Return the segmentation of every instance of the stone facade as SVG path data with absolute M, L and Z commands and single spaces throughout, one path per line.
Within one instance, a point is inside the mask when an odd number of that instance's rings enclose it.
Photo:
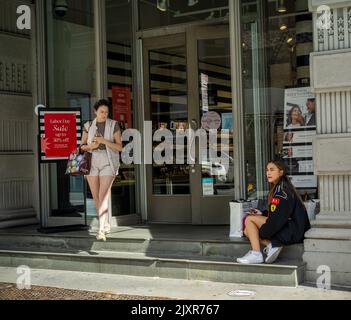
M 321 211 L 313 225 L 312 229 L 306 234 L 304 259 L 307 263 L 306 281 L 315 283 L 321 276 L 321 270 L 328 270 L 324 266 L 330 268 L 331 284 L 338 286 L 351 286 L 351 145 L 351 5 L 351 1 L 309 0 L 309 6 L 314 18 L 314 51 L 311 55 L 311 85 L 316 94 L 317 106 L 317 135 L 314 141 L 314 157 L 315 173 L 319 178 L 319 185 L 321 204 Z M 322 5 L 328 6 L 330 11 L 319 12 Z

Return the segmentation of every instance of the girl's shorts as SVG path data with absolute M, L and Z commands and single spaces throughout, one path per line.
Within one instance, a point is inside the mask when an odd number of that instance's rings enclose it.
M 109 162 L 108 156 L 106 150 L 95 150 L 92 154 L 91 168 L 90 173 L 88 176 L 106 176 L 113 177 L 115 176 Z

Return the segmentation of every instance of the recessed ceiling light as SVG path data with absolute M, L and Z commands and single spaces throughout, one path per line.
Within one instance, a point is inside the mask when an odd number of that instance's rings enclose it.
M 192 6 L 196 5 L 199 1 L 200 0 L 188 0 L 188 6 Z
M 280 13 L 286 13 L 287 11 L 287 9 L 285 5 L 284 0 L 280 0 L 279 3 L 278 8 L 277 6 L 277 11 Z
M 163 12 L 167 11 L 168 9 L 169 4 L 169 0 L 157 0 L 157 9 Z
M 283 24 L 280 25 L 279 29 L 282 31 L 286 31 L 288 29 L 287 25 L 283 23 Z

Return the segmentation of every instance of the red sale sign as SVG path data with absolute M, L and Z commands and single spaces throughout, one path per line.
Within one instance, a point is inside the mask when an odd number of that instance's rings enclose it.
M 40 127 L 41 125 L 40 143 L 42 159 L 46 161 L 55 160 L 63 160 L 67 159 L 72 151 L 76 150 L 78 141 L 77 136 L 77 112 L 73 111 L 66 112 L 42 111 Z
M 118 121 L 123 128 L 127 129 L 132 127 L 131 103 L 131 89 L 128 87 L 112 86 L 112 103 L 113 115 L 113 119 Z

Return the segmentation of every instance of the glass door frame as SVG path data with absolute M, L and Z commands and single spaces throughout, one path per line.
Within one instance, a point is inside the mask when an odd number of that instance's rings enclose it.
M 191 194 L 169 195 L 155 195 L 153 192 L 153 165 L 146 165 L 146 185 L 148 214 L 148 219 L 150 222 L 161 223 L 172 223 L 187 224 L 191 223 Z M 153 50 L 158 50 L 184 46 L 186 49 L 187 42 L 185 33 L 181 33 L 177 34 L 165 36 L 159 36 L 155 38 L 148 38 L 143 41 L 143 63 L 144 77 L 143 81 L 144 85 L 144 121 L 151 121 L 151 100 L 150 87 L 151 81 L 150 74 L 149 53 Z M 189 83 L 187 80 L 187 95 L 189 95 Z M 191 190 L 190 175 L 189 176 L 190 191 Z M 189 56 L 187 52 L 185 56 Z M 189 100 L 187 100 L 187 104 L 189 104 Z M 190 116 L 188 112 L 188 120 Z
M 188 63 L 189 102 L 189 115 L 190 119 L 194 119 L 200 128 L 201 120 L 200 110 L 199 65 L 199 58 L 198 43 L 202 40 L 211 40 L 228 38 L 228 42 L 230 37 L 228 24 L 213 26 L 201 26 L 189 28 L 187 33 Z M 204 196 L 202 188 L 202 164 L 196 163 L 194 168 L 195 172 L 191 174 L 192 214 L 192 224 L 229 224 L 229 203 L 233 198 L 234 195 L 222 195 Z M 199 147 L 197 142 L 196 149 L 196 158 L 199 159 Z M 234 112 L 234 104 L 232 100 L 232 112 Z M 234 185 L 237 183 L 234 178 Z M 222 214 L 218 214 L 219 210 Z
M 200 113 L 199 74 L 198 47 L 198 41 L 215 39 L 230 38 L 229 27 L 228 23 L 214 26 L 210 25 L 189 26 L 183 30 L 183 32 L 164 36 L 149 37 L 143 40 L 143 79 L 144 99 L 143 103 L 144 107 L 144 119 L 150 122 L 150 95 L 149 70 L 149 54 L 150 50 L 166 48 L 179 45 L 186 45 L 187 55 L 187 83 L 188 89 L 187 93 L 188 115 L 188 122 L 195 120 L 197 124 L 201 123 Z M 172 212 L 172 215 L 177 214 L 184 214 L 179 219 L 184 223 L 197 225 L 206 224 L 229 224 L 229 214 L 218 218 L 213 215 L 215 208 L 224 207 L 221 209 L 229 211 L 229 203 L 235 196 L 233 191 L 233 195 L 208 197 L 203 196 L 201 187 L 202 167 L 200 163 L 194 166 L 195 171 L 189 175 L 190 183 L 190 195 L 154 195 L 153 191 L 151 165 L 147 165 L 146 173 L 147 181 L 147 196 L 148 222 L 160 222 L 164 223 L 167 221 L 158 221 L 163 212 Z M 156 200 L 159 206 L 153 205 Z M 232 108 L 234 120 L 234 114 L 235 108 Z M 235 101 L 231 102 L 235 107 Z
M 41 104 L 48 107 L 49 98 L 48 77 L 48 42 L 47 37 L 48 33 L 47 26 L 47 4 L 45 0 L 37 0 L 32 4 L 33 22 L 32 30 L 33 42 L 33 63 L 35 67 L 34 75 L 38 80 L 34 81 L 33 92 L 33 100 L 34 106 Z M 107 68 L 106 44 L 105 15 L 105 0 L 93 0 L 94 18 L 95 50 L 96 74 L 95 87 L 96 97 L 102 97 L 107 96 Z M 50 164 L 41 164 L 41 174 L 39 177 L 38 164 L 38 153 L 36 150 L 35 169 L 34 167 L 35 179 L 35 188 L 38 192 L 37 201 L 38 205 L 36 209 L 40 214 L 40 218 L 42 227 L 49 227 L 73 225 L 84 222 L 84 215 L 82 218 L 62 217 L 51 217 L 50 212 Z M 93 222 L 98 218 L 88 218 L 88 225 Z M 34 124 L 34 134 L 37 135 L 38 130 L 38 126 Z M 41 194 L 39 198 L 39 178 L 41 181 Z M 109 217 L 111 217 L 111 199 L 109 205 Z M 37 123 L 35 115 L 34 123 Z

